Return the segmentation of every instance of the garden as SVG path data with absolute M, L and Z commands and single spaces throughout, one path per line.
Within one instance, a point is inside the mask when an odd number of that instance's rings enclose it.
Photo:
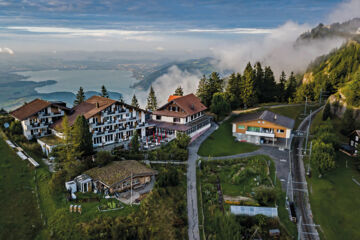
M 268 233 L 269 230 L 275 228 L 280 229 L 281 233 L 280 239 L 290 239 L 296 235 L 296 225 L 290 222 L 287 210 L 285 208 L 285 193 L 282 192 L 280 182 L 275 186 L 275 169 L 273 161 L 267 156 L 260 155 L 252 157 L 228 160 L 208 161 L 202 159 L 200 169 L 198 172 L 199 218 L 204 227 L 200 226 L 200 234 L 203 239 L 249 239 L 255 232 L 264 239 L 271 239 Z M 260 206 L 269 207 L 278 207 L 278 212 L 279 218 L 269 218 L 262 215 L 258 215 L 254 217 L 240 216 L 236 216 L 230 213 L 230 205 Z

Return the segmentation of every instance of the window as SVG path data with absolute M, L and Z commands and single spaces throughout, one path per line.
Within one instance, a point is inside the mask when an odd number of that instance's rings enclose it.
M 157 115 L 156 116 L 156 120 L 161 120 L 161 116 Z
M 173 118 L 173 122 L 180 122 L 180 118 Z
M 355 136 L 355 141 L 359 142 L 357 141 L 359 141 L 359 137 L 357 136 Z
M 260 127 L 248 127 L 247 131 L 258 132 L 260 132 Z
M 243 125 L 238 125 L 238 129 L 245 129 L 245 126 Z
M 277 133 L 284 133 L 286 131 L 282 129 L 277 129 Z

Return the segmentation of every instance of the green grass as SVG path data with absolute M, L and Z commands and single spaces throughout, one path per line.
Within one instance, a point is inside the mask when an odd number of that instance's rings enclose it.
M 294 106 L 278 107 L 269 109 L 269 111 L 271 111 L 275 113 L 280 114 L 287 117 L 294 119 L 295 119 L 295 124 L 294 129 L 296 129 L 304 118 L 303 113 L 304 115 L 304 105 L 298 105 Z M 313 111 L 320 107 L 320 105 L 316 105 L 314 106 L 307 106 L 307 114 L 309 114 L 310 110 L 314 110 Z
M 232 126 L 231 122 L 235 119 L 232 117 L 227 120 L 220 125 L 218 129 L 209 136 L 201 145 L 199 149 L 198 154 L 205 157 L 212 156 L 210 157 L 227 156 L 234 155 L 249 152 L 256 151 L 259 147 L 253 144 L 242 142 L 235 141 L 235 139 L 232 135 Z
M 360 182 L 360 174 L 355 168 L 356 160 L 342 153 L 338 153 L 337 158 L 337 168 L 326 174 L 320 180 L 318 177 L 314 176 L 308 180 L 309 188 L 311 190 L 310 197 L 311 205 L 316 224 L 320 224 L 322 233 L 327 240 L 338 239 L 360 239 L 360 217 L 360 187 L 352 181 L 352 177 L 355 177 Z M 348 168 L 346 168 L 346 160 L 348 163 Z
M 28 162 L 20 159 L 13 150 L 8 147 L 4 140 L 0 136 L 0 207 L 0 239 L 34 239 L 35 237 L 42 227 L 42 224 L 36 198 L 32 191 L 34 191 L 34 182 L 33 178 L 34 174 L 34 169 L 29 166 Z

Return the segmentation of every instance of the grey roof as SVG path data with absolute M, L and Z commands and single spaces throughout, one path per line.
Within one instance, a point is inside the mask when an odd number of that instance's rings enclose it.
M 293 129 L 295 124 L 295 120 L 285 116 L 266 110 L 265 111 L 261 111 L 247 114 L 241 114 L 233 123 L 248 121 L 257 120 L 264 120 L 285 127 L 289 129 Z
M 268 217 L 278 217 L 278 212 L 277 208 L 267 207 L 261 207 L 247 206 L 243 206 L 231 205 L 230 208 L 231 213 L 235 214 L 236 215 L 241 215 L 254 216 L 259 214 L 264 215 Z

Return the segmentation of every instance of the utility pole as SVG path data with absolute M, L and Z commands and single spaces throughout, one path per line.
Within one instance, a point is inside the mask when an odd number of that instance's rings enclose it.
M 306 100 L 304 110 L 304 116 L 306 116 L 306 112 L 307 104 L 307 97 L 306 95 Z
M 306 138 L 305 147 L 305 155 L 307 153 L 307 149 L 308 139 L 311 123 L 311 120 L 312 110 L 310 110 L 309 119 L 309 124 L 307 130 Z
M 312 145 L 312 140 L 310 144 L 309 154 L 309 158 L 308 169 L 307 174 L 309 175 L 310 174 L 311 166 L 311 159 Z
M 321 104 L 322 96 L 322 89 L 321 87 L 320 92 L 319 104 Z
M 298 240 L 299 240 L 303 239 L 301 238 L 302 232 L 301 226 L 302 222 L 302 216 L 300 216 L 298 227 Z
M 132 205 L 132 194 L 133 196 L 132 189 L 132 180 L 133 174 L 131 171 L 131 180 L 130 178 L 131 184 L 131 191 L 130 202 L 131 207 Z

